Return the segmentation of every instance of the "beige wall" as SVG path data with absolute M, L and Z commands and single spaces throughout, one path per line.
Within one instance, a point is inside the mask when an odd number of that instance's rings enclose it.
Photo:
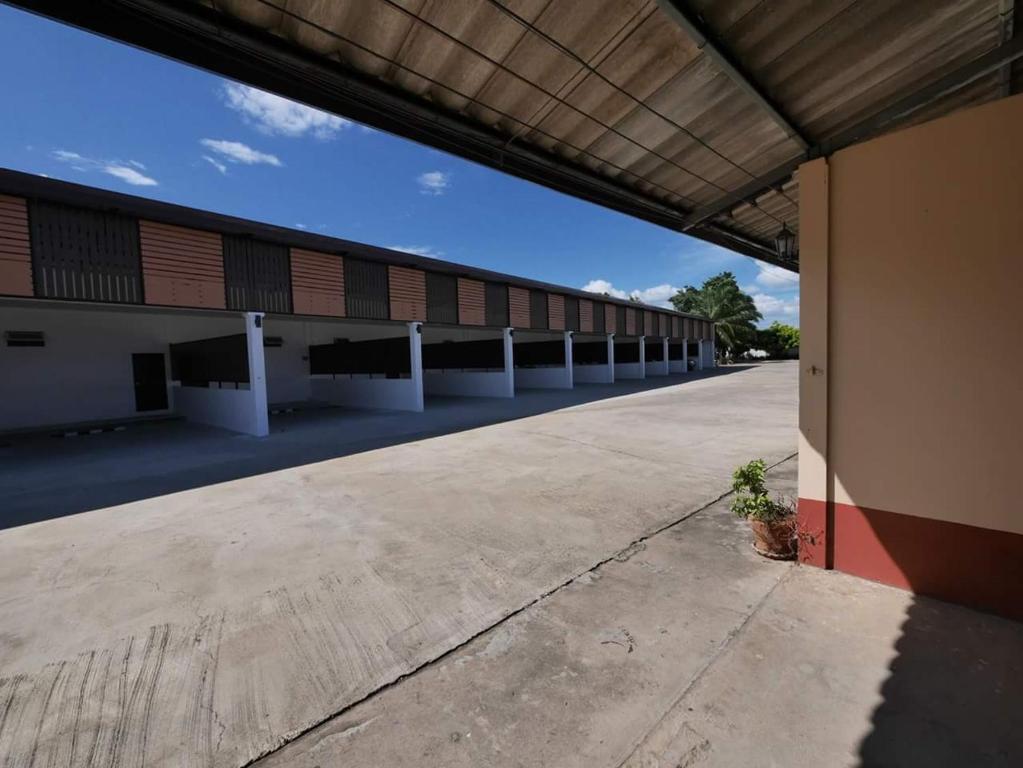
M 819 230 L 803 231 L 802 253 L 810 257 L 803 275 L 803 369 L 813 363 L 823 343 L 827 372 L 827 452 L 835 502 L 1023 534 L 1023 507 L 1018 489 L 1023 457 L 1023 99 L 1023 94 L 959 113 L 841 151 L 827 159 L 826 194 L 821 199 L 820 160 L 800 169 L 802 208 L 827 205 L 824 262 L 819 255 Z M 800 479 L 800 488 L 817 494 L 825 477 L 811 455 L 807 468 L 814 476 Z M 821 420 L 817 391 L 809 408 L 803 408 L 804 429 Z M 823 329 L 810 330 L 822 312 L 813 303 L 829 292 Z

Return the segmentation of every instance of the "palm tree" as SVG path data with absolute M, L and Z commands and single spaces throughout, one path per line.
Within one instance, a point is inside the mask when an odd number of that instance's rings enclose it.
M 717 349 L 722 356 L 731 357 L 736 350 L 749 346 L 755 340 L 755 325 L 762 317 L 752 298 L 740 290 L 733 274 L 727 271 L 707 280 L 699 290 L 689 286 L 671 299 L 678 309 L 703 315 L 715 323 Z

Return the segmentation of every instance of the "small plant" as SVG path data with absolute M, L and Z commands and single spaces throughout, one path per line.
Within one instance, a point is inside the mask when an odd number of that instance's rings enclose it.
M 741 518 L 766 522 L 781 521 L 794 515 L 792 506 L 779 500 L 771 499 L 765 485 L 766 463 L 761 459 L 756 459 L 736 469 L 733 474 L 733 489 L 735 496 L 731 505 L 731 511 Z

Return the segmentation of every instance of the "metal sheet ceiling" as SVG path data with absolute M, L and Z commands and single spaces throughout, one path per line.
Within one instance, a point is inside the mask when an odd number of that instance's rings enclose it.
M 15 3 L 227 74 L 467 156 L 775 263 L 770 241 L 783 223 L 797 231 L 798 182 L 791 171 L 809 152 L 677 22 L 668 5 L 698 19 L 714 45 L 728 53 L 811 146 L 810 153 L 902 99 L 1000 46 L 1011 33 L 1013 0 L 547 0 L 99 0 L 68 11 L 73 4 L 31 0 Z M 1017 78 L 1003 68 L 943 93 L 922 108 L 883 124 L 885 130 L 1008 94 Z M 300 66 L 318 61 L 377 87 L 392 101 L 370 108 L 328 97 L 327 75 Z M 138 30 L 155 19 L 179 36 L 204 37 L 206 51 Z M 265 73 L 293 54 L 305 58 L 278 79 Z M 498 145 L 485 151 L 472 144 L 476 126 Z M 456 119 L 450 138 L 423 120 Z M 538 170 L 548 158 L 552 169 Z

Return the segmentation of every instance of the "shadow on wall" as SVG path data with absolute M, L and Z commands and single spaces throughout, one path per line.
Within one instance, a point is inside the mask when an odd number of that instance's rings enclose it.
M 880 690 L 882 701 L 873 712 L 869 731 L 859 744 L 859 765 L 867 767 L 886 766 L 905 768 L 979 768 L 983 766 L 1018 766 L 1023 764 L 1023 627 L 1017 622 L 927 598 L 915 598 L 908 610 L 889 675 Z
M 215 484 L 539 414 L 576 405 L 738 373 L 752 366 L 728 366 L 678 377 L 622 382 L 610 385 L 581 385 L 571 390 L 520 391 L 514 399 L 428 397 L 426 411 L 419 413 L 318 407 L 270 417 L 271 436 L 260 439 L 176 420 L 132 426 L 127 431 L 71 438 L 44 435 L 0 437 L 0 529 L 12 527 Z

